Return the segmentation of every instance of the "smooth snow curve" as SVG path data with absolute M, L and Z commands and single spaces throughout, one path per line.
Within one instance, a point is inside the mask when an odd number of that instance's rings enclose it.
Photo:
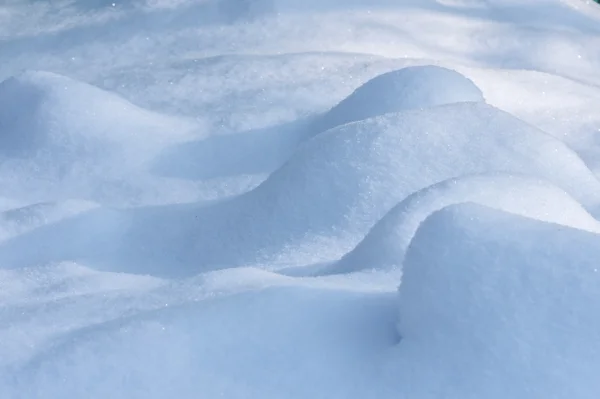
M 108 158 L 120 155 L 118 169 L 126 165 L 137 166 L 143 164 L 164 145 L 186 139 L 191 125 L 177 119 L 165 117 L 139 108 L 117 96 L 87 84 L 48 72 L 28 71 L 0 83 L 0 156 L 8 158 L 52 158 L 52 164 L 62 164 L 66 167 L 78 162 L 110 163 L 117 160 Z
M 137 196 L 159 197 L 159 195 L 143 193 L 155 186 L 150 176 L 150 171 L 156 157 L 167 146 L 189 140 L 193 133 L 203 133 L 200 124 L 177 118 L 159 114 L 137 107 L 118 96 L 88 84 L 49 72 L 28 71 L 0 82 L 0 183 L 6 196 L 28 203 L 66 201 L 76 198 L 98 202 L 120 202 L 123 195 L 132 201 Z M 177 186 L 170 188 L 160 187 L 157 191 L 178 190 Z
M 296 286 L 277 286 L 226 295 L 208 295 L 201 290 L 199 295 L 185 285 L 149 291 L 148 295 L 164 299 L 166 292 L 184 297 L 190 294 L 199 299 L 196 303 L 167 306 L 149 311 L 142 311 L 139 316 L 123 316 L 94 328 L 75 331 L 65 340 L 46 350 L 40 349 L 38 356 L 23 365 L 19 377 L 13 381 L 12 388 L 4 393 L 15 399 L 77 398 L 160 399 L 167 397 L 191 399 L 199 397 L 241 399 L 265 397 L 298 399 L 330 397 L 325 392 L 336 391 L 339 398 L 368 397 L 380 389 L 373 384 L 371 372 L 365 373 L 365 365 L 372 361 L 372 352 L 387 350 L 397 339 L 394 327 L 396 304 L 393 295 Z M 239 270 L 229 274 L 229 279 L 249 279 Z M 114 306 L 124 306 L 109 295 L 107 300 Z M 285 369 L 286 378 L 272 379 Z M 207 284 L 201 280 L 194 283 L 201 288 Z M 127 389 L 113 390 L 122 384 L 127 384 Z M 128 381 L 144 381 L 129 385 Z M 56 383 L 65 379 L 70 383 Z
M 389 113 L 462 102 L 485 102 L 484 97 L 480 89 L 469 79 L 454 70 L 432 65 L 408 67 L 385 73 L 374 78 L 365 83 L 337 105 L 321 117 L 313 127 L 315 131 L 324 131 L 337 126 Z
M 402 283 L 399 289 L 399 329 L 402 339 L 394 354 L 397 363 L 395 376 L 398 388 L 411 386 L 410 396 L 426 399 L 475 397 L 492 399 L 545 397 L 593 399 L 600 390 L 600 381 L 596 378 L 600 348 L 600 321 L 597 316 L 600 311 L 599 235 L 532 220 L 472 204 L 464 204 L 446 208 L 430 216 L 419 229 L 407 253 Z M 413 381 L 427 381 L 415 385 Z
M 494 172 L 508 172 L 545 179 L 563 189 L 589 209 L 594 209 L 600 202 L 600 183 L 577 155 L 563 143 L 530 126 L 506 113 L 484 103 L 463 103 L 386 115 L 342 126 L 315 137 L 299 149 L 290 160 L 258 188 L 238 199 L 239 213 L 235 219 L 226 223 L 237 226 L 227 245 L 238 250 L 249 249 L 247 256 L 260 250 L 273 253 L 308 242 L 312 245 L 322 236 L 326 242 L 322 250 L 340 256 L 357 244 L 374 224 L 399 202 L 414 192 L 441 181 L 465 175 Z M 197 242 L 199 260 L 221 245 L 223 255 L 231 251 L 209 234 Z M 259 220 L 262 233 L 255 234 Z M 334 245 L 343 237 L 343 247 Z
M 598 261 L 599 257 L 600 177 L 600 5 L 587 0 L 0 0 L 0 109 L 0 399 L 110 398 L 345 399 L 595 399 L 599 393 L 600 345 Z
M 0 258 L 5 268 L 21 267 L 40 263 L 73 260 L 84 260 L 103 269 L 147 273 L 164 276 L 191 275 L 201 271 L 268 262 L 292 265 L 311 256 L 312 262 L 337 260 L 357 245 L 374 225 L 391 209 L 411 194 L 430 185 L 461 176 L 483 173 L 505 172 L 546 179 L 567 192 L 587 209 L 592 209 L 600 202 L 600 184 L 573 151 L 557 140 L 503 112 L 483 103 L 463 103 L 393 114 L 347 125 L 315 137 L 299 149 L 290 160 L 253 191 L 228 201 L 206 206 L 199 205 L 144 208 L 127 211 L 97 210 L 85 215 L 37 230 L 0 245 Z M 93 233 L 84 238 L 79 235 L 85 225 Z M 58 232 L 67 239 L 62 243 L 53 241 Z M 25 254 L 23 248 L 38 248 Z
M 478 204 L 520 216 L 588 231 L 600 234 L 600 223 L 595 219 L 576 201 L 564 191 L 544 181 L 532 178 L 500 174 L 490 174 L 452 179 L 433 185 L 414 193 L 398 204 L 377 223 L 355 249 L 346 255 L 337 263 L 331 266 L 327 272 L 342 273 L 365 269 L 382 269 L 401 266 L 407 249 L 421 222 L 434 212 L 451 205 L 469 202 Z

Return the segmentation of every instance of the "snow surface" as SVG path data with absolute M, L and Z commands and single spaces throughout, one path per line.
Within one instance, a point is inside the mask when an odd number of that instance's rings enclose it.
M 0 399 L 61 398 L 447 398 L 595 398 L 600 390 L 596 376 L 600 363 L 598 253 L 600 234 L 600 77 L 600 5 L 580 0 L 4 0 L 0 8 Z
M 592 398 L 600 387 L 599 382 L 594 378 L 599 352 L 600 325 L 596 317 L 600 303 L 597 298 L 600 281 L 597 261 L 599 236 L 467 204 L 443 209 L 426 220 L 419 229 L 408 251 L 402 283 L 399 292 L 399 326 L 402 342 L 396 349 L 399 386 L 410 384 L 415 389 L 410 394 L 424 398 L 455 397 L 520 398 L 544 396 Z M 414 380 L 427 380 L 427 384 L 414 384 Z
M 313 128 L 318 131 L 323 131 L 344 124 L 378 116 L 388 113 L 462 102 L 477 102 L 484 101 L 483 95 L 479 88 L 470 80 L 457 72 L 446 68 L 431 65 L 409 67 L 380 75 L 367 82 L 324 115 Z
M 533 219 L 588 231 L 600 234 L 600 223 L 595 219 L 575 200 L 563 191 L 547 182 L 524 177 L 501 174 L 491 174 L 465 177 L 443 181 L 413 193 L 389 211 L 371 230 L 355 249 L 347 254 L 337 263 L 331 266 L 329 272 L 346 272 L 353 271 L 357 268 L 381 268 L 398 267 L 402 265 L 405 253 L 421 223 L 433 213 L 450 205 L 470 202 Z

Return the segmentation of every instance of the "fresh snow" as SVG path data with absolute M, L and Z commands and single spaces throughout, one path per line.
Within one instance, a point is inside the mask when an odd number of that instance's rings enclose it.
M 433 213 L 452 205 L 464 203 L 476 203 L 507 212 L 533 219 L 570 227 L 595 233 L 600 233 L 600 223 L 594 218 L 576 201 L 562 190 L 546 182 L 530 178 L 501 174 L 467 176 L 456 179 L 446 180 L 411 194 L 386 214 L 371 230 L 355 249 L 348 253 L 337 263 L 331 266 L 330 272 L 348 272 L 363 268 L 372 268 L 401 267 L 405 253 L 413 239 L 415 233 L 423 221 Z
M 410 385 L 414 388 L 409 394 L 420 398 L 463 397 L 505 398 L 510 397 L 563 397 L 594 398 L 600 386 L 594 377 L 599 351 L 600 325 L 595 315 L 600 310 L 597 295 L 600 276 L 597 266 L 599 235 L 556 226 L 470 204 L 447 207 L 434 214 L 422 224 L 408 250 L 402 284 L 399 291 L 399 331 L 403 342 L 395 348 L 398 387 Z M 415 378 L 426 379 L 427 384 L 414 384 Z
M 600 4 L 580 0 L 4 0 L 0 12 L 0 399 L 117 398 L 412 398 L 416 399 L 595 398 L 600 390 L 596 375 L 600 365 L 600 283 L 597 265 L 600 254 L 600 75 Z
M 366 83 L 324 115 L 313 128 L 318 131 L 325 130 L 348 123 L 362 120 L 389 113 L 463 102 L 479 102 L 484 100 L 481 90 L 471 81 L 457 72 L 450 69 L 429 65 L 409 67 L 379 75 Z

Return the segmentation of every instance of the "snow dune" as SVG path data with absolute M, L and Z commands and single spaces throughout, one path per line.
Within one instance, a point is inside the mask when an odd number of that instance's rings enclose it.
M 538 396 L 593 398 L 600 387 L 594 376 L 598 363 L 600 331 L 597 318 L 600 277 L 597 263 L 599 235 L 532 220 L 471 204 L 464 204 L 447 208 L 429 217 L 419 229 L 407 253 L 402 284 L 399 291 L 399 330 L 403 339 L 394 352 L 398 387 L 410 385 L 413 397 L 428 398 L 450 397 L 523 398 Z M 415 380 L 429 382 L 417 386 Z
M 343 273 L 364 269 L 401 267 L 405 253 L 421 223 L 434 212 L 454 204 L 467 203 L 475 203 L 506 212 L 528 218 L 600 234 L 600 223 L 594 218 L 575 200 L 562 190 L 544 181 L 526 177 L 500 174 L 469 176 L 444 181 L 415 192 L 393 208 L 373 227 L 363 241 L 353 250 L 329 268 L 328 272 Z
M 600 247 L 599 119 L 594 108 L 599 90 L 600 7 L 575 0 L 538 0 L 526 3 L 509 0 L 236 0 L 8 1 L 0 7 L 0 399 L 111 398 L 413 398 L 418 399 L 595 398 L 600 389 L 596 376 L 600 363 L 598 251 Z
M 7 79 L 0 84 L 0 183 L 4 188 L 4 195 L 31 202 L 64 201 L 73 198 L 96 201 L 106 201 L 124 191 L 131 197 L 136 196 L 136 191 L 152 189 L 147 182 L 153 161 L 165 146 L 189 140 L 203 131 L 201 125 L 183 119 L 166 116 L 142 109 L 113 94 L 82 82 L 52 73 L 40 71 L 27 71 Z
M 23 367 L 19 379 L 14 383 L 15 391 L 7 391 L 17 398 L 76 397 L 81 395 L 98 398 L 108 395 L 115 398 L 162 398 L 169 395 L 184 398 L 196 398 L 199 392 L 209 397 L 246 398 L 250 396 L 270 395 L 274 397 L 306 398 L 341 397 L 368 395 L 375 389 L 369 378 L 373 373 L 365 365 L 373 360 L 373 352 L 384 350 L 398 340 L 394 326 L 396 304 L 393 296 L 296 286 L 266 288 L 259 291 L 205 299 L 199 302 L 159 308 L 73 332 L 58 346 L 42 352 Z M 128 383 L 123 381 L 124 376 L 131 384 L 128 388 L 114 391 L 113 387 Z M 89 367 L 82 369 L 76 365 L 89 362 Z M 68 379 L 69 383 L 56 383 Z M 274 379 L 274 375 L 284 376 Z
M 191 281 L 189 285 L 159 286 L 149 281 L 138 283 L 147 309 L 74 330 L 21 365 L 21 371 L 8 392 L 22 398 L 78 396 L 159 397 L 169 394 L 191 398 L 201 391 L 237 399 L 267 392 L 274 397 L 363 397 L 377 393 L 377 397 L 416 396 L 426 398 L 478 396 L 527 398 L 532 394 L 546 394 L 550 388 L 557 397 L 594 397 L 598 331 L 594 316 L 597 308 L 598 272 L 596 262 L 599 235 L 551 224 L 468 203 L 445 208 L 424 220 L 408 250 L 400 296 L 352 289 L 352 280 L 324 285 L 317 281 L 261 275 L 248 269 L 232 269 Z M 110 303 L 118 308 L 140 305 L 135 301 L 118 302 L 112 293 Z M 236 292 L 241 281 L 260 283 L 248 291 Z M 109 388 L 123 384 L 123 375 L 128 375 L 127 389 L 109 393 Z M 61 307 L 51 308 L 53 313 L 61 314 Z M 273 382 L 273 374 L 284 376 Z
M 268 249 L 270 243 L 287 245 L 313 237 L 342 238 L 344 245 L 338 253 L 348 250 L 347 244 L 358 242 L 377 221 L 399 202 L 414 192 L 444 180 L 471 174 L 494 172 L 510 172 L 546 179 L 566 191 L 591 212 L 596 212 L 600 195 L 599 182 L 578 156 L 561 142 L 504 112 L 483 103 L 459 103 L 432 108 L 389 114 L 342 126 L 316 136 L 299 149 L 289 161 L 260 186 L 242 199 L 247 207 L 236 220 L 237 229 L 245 238 L 254 235 L 243 233 L 259 220 L 266 231 L 273 234 L 258 245 Z M 331 247 L 331 241 L 324 245 Z
M 79 159 L 99 161 L 128 150 L 119 160 L 119 169 L 130 163 L 132 167 L 143 165 L 151 155 L 163 146 L 186 138 L 187 131 L 192 127 L 179 120 L 151 113 L 133 105 L 115 95 L 78 81 L 48 72 L 28 71 L 0 82 L 0 121 L 3 131 L 0 140 L 2 155 L 8 158 L 19 158 L 52 157 L 52 164 L 73 163 Z M 116 161 L 108 158 L 107 163 Z
M 559 141 L 507 114 L 483 103 L 458 103 L 423 110 L 393 113 L 340 127 L 317 136 L 299 148 L 289 161 L 258 187 L 246 194 L 218 204 L 150 207 L 127 211 L 99 210 L 15 238 L 0 245 L 0 258 L 7 267 L 22 267 L 32 263 L 72 260 L 91 262 L 104 270 L 123 270 L 167 276 L 188 275 L 207 270 L 268 262 L 292 265 L 312 254 L 312 263 L 338 259 L 358 243 L 389 210 L 412 193 L 444 180 L 470 174 L 496 172 L 511 172 L 549 180 L 581 202 L 592 212 L 600 200 L 600 184 L 576 154 Z M 80 237 L 82 227 L 95 232 L 88 237 Z M 72 237 L 61 244 L 51 238 L 56 236 Z M 23 247 L 36 248 L 23 255 Z

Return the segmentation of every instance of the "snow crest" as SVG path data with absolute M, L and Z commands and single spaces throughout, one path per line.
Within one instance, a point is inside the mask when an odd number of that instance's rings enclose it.
M 405 253 L 420 224 L 433 213 L 450 205 L 468 202 L 475 203 L 520 216 L 588 231 L 600 234 L 600 223 L 594 218 L 575 200 L 562 190 L 544 181 L 520 176 L 500 174 L 490 174 L 477 176 L 468 176 L 441 182 L 416 192 L 408 197 L 393 208 L 375 225 L 357 247 L 332 266 L 329 272 L 344 273 L 364 269 L 375 269 L 395 267 L 401 267 Z
M 349 96 L 321 117 L 314 130 L 322 131 L 345 124 L 394 112 L 432 107 L 441 105 L 464 102 L 485 102 L 484 97 L 480 89 L 469 79 L 454 70 L 432 65 L 408 67 L 385 73 L 370 80 L 358 88 Z

